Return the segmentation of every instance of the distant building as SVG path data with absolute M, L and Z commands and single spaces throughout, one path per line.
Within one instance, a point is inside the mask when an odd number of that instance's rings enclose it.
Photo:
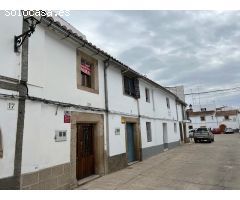
M 177 102 L 177 117 L 179 122 L 179 126 L 181 141 L 184 142 L 188 142 L 189 140 L 188 127 L 189 121 L 187 120 L 186 109 L 187 104 L 184 104 L 185 100 L 184 90 L 184 86 L 177 86 L 173 87 L 165 87 L 169 90 L 176 95 L 179 99 Z
M 213 128 L 220 128 L 223 130 L 227 127 L 235 129 L 239 129 L 240 127 L 240 111 L 237 109 L 229 107 L 223 106 L 225 107 L 218 107 L 218 108 L 212 105 L 200 106 L 191 106 L 190 104 L 190 108 L 187 111 L 188 119 L 190 119 L 191 123 L 190 122 L 189 127 L 190 129 L 202 127 Z

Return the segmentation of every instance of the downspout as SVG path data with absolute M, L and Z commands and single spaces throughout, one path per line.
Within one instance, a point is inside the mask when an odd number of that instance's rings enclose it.
M 105 174 L 109 173 L 108 172 L 108 165 L 109 149 L 109 111 L 108 94 L 108 89 L 107 74 L 107 70 L 109 66 L 110 62 L 109 64 L 109 59 L 108 59 L 104 61 L 104 85 L 105 101 L 106 118 L 106 152 L 104 153 L 105 159 L 105 167 L 104 165 L 105 170 Z
M 178 124 L 176 126 L 180 125 L 179 124 L 178 115 L 177 103 L 177 99 L 175 99 L 175 103 L 176 111 L 177 122 Z M 181 134 L 181 131 L 179 129 L 180 133 Z M 181 136 L 180 137 L 180 142 L 181 140 Z
M 140 111 L 139 98 L 135 99 L 137 100 L 137 104 L 138 118 L 138 124 L 137 128 L 139 129 L 138 132 L 140 134 L 138 138 L 139 150 L 139 159 L 138 157 L 139 161 L 142 161 L 142 149 L 141 134 L 141 126 L 140 128 L 141 120 L 141 115 Z

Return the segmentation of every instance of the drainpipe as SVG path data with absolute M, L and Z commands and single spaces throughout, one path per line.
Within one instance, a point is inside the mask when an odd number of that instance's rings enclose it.
M 141 126 L 140 128 L 141 121 L 140 123 L 141 117 L 140 106 L 139 102 L 139 98 L 136 99 L 137 103 L 138 119 L 138 123 L 137 127 L 139 130 L 138 129 L 139 136 L 138 136 L 139 152 L 139 161 L 142 161 L 142 148 L 141 133 Z M 140 89 L 140 79 L 139 81 L 139 91 Z
M 178 125 L 175 126 L 179 126 L 179 121 L 178 118 L 179 120 L 178 114 L 177 101 L 177 99 L 175 99 L 175 103 L 176 111 L 177 123 Z M 181 135 L 181 131 L 179 129 L 180 133 Z M 181 142 L 181 138 L 180 136 L 180 140 Z
M 106 144 L 107 142 L 106 147 L 106 151 L 104 155 L 105 157 L 105 174 L 109 173 L 108 172 L 108 165 L 109 149 L 109 111 L 108 94 L 108 89 L 107 74 L 107 70 L 109 66 L 110 62 L 110 59 L 106 59 L 108 60 L 104 60 L 104 84 L 105 98 L 105 102 L 106 118 Z

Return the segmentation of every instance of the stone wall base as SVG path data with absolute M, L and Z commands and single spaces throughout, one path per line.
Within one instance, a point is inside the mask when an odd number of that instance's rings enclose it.
M 161 145 L 153 146 L 152 147 L 142 148 L 142 160 L 144 160 L 148 158 L 158 154 L 164 151 L 164 144 Z M 179 145 L 180 145 L 180 141 L 176 141 L 176 142 L 167 143 L 167 145 L 165 145 L 169 148 L 167 149 L 171 149 Z
M 32 190 L 49 190 L 66 189 L 70 189 L 71 180 L 70 177 L 70 163 L 67 163 L 63 164 L 51 167 L 35 172 L 24 174 L 21 177 L 21 189 Z
M 162 145 L 156 145 L 158 146 L 154 146 L 145 148 L 142 149 L 142 160 L 144 160 L 150 157 L 158 154 L 164 151 L 164 146 Z
M 124 168 L 128 166 L 126 155 L 126 153 L 121 154 L 117 155 L 116 155 L 108 158 L 108 173 L 111 173 L 119 170 Z
M 174 142 L 168 143 L 168 148 L 171 149 L 176 147 L 180 145 L 180 141 L 178 141 Z
M 10 176 L 12 177 L 8 177 L 0 179 L 0 190 L 16 190 L 20 188 L 20 186 L 19 179 L 15 176 Z

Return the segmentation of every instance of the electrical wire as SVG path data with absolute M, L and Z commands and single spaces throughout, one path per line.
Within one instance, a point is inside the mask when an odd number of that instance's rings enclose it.
M 185 94 L 186 96 L 189 95 L 193 95 L 206 94 L 210 93 L 221 92 L 233 90 L 240 90 L 240 86 L 237 87 L 225 89 L 214 90 L 210 91 L 198 92 L 189 93 Z

